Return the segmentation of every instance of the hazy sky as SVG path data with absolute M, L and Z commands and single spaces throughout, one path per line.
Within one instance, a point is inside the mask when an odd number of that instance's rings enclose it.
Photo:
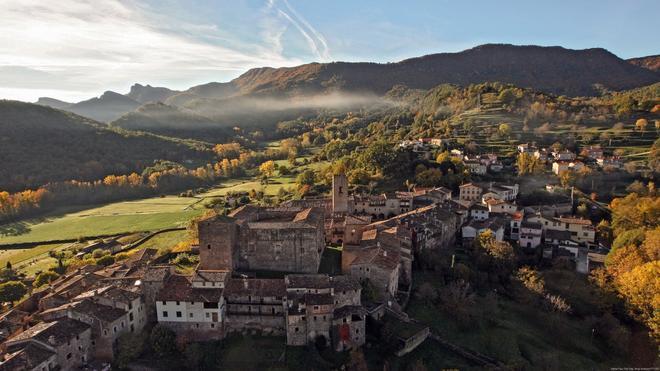
M 437 52 L 454 52 L 485 43 L 556 45 L 578 49 L 602 46 L 623 58 L 659 54 L 657 17 L 660 12 L 660 0 L 563 0 L 559 1 L 501 0 L 466 1 L 432 0 L 425 1 L 327 0 L 69 0 L 0 0 L 0 98 L 34 101 L 38 96 L 49 96 L 65 100 L 76 101 L 100 95 L 105 89 L 125 93 L 134 82 L 180 89 L 211 81 L 226 81 L 253 67 L 268 66 L 290 66 L 313 61 L 334 61 L 338 60 L 387 62 Z

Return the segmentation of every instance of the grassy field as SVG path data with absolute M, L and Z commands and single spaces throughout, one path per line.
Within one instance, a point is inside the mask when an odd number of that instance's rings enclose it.
M 119 202 L 76 212 L 59 214 L 55 212 L 45 217 L 2 226 L 0 230 L 0 245 L 6 245 L 31 242 L 43 242 L 55 240 L 74 239 L 81 237 L 86 237 L 144 231 L 150 231 L 183 225 L 191 218 L 198 215 L 203 211 L 200 205 L 191 206 L 199 200 L 192 198 L 183 198 L 171 196 L 162 198 L 153 198 L 136 201 Z M 1 234 L 3 230 L 13 230 L 12 235 Z
M 187 240 L 189 237 L 187 230 L 182 230 L 178 231 L 174 231 L 164 232 L 156 235 L 134 249 L 143 249 L 147 248 L 156 249 L 162 251 L 172 248 L 180 242 Z
M 66 244 L 45 244 L 26 249 L 14 249 L 0 250 L 0 266 L 3 267 L 9 262 L 12 264 L 13 268 L 29 275 L 33 275 L 37 272 L 46 270 L 57 262 L 56 259 L 52 258 L 47 253 L 52 250 L 62 250 L 67 248 L 70 244 Z

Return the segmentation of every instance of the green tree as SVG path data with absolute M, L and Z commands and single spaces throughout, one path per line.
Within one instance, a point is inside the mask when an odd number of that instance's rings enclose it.
M 311 187 L 315 185 L 316 179 L 316 174 L 313 170 L 309 169 L 306 169 L 301 173 L 297 176 L 296 181 L 298 188 L 303 188 L 301 187 L 307 186 Z
M 144 351 L 146 343 L 146 334 L 142 333 L 134 334 L 136 333 L 124 333 L 117 339 L 117 353 L 115 358 L 115 362 L 118 369 L 127 369 L 129 364 L 133 361 L 139 358 L 139 357 Z
M 172 356 L 176 351 L 176 334 L 170 329 L 158 323 L 152 330 L 149 339 L 150 344 L 152 349 L 159 357 L 163 357 Z
M 59 277 L 59 276 L 56 272 L 50 271 L 45 271 L 47 272 L 43 272 L 38 275 L 33 283 L 34 288 L 35 287 L 40 287 L 46 284 L 48 284 Z
M 10 281 L 0 284 L 0 302 L 10 302 L 12 303 L 21 299 L 27 292 L 27 288 L 22 282 L 18 281 Z

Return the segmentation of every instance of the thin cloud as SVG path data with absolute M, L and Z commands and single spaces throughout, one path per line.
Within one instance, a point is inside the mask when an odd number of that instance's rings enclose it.
M 275 0 L 267 0 L 267 9 L 275 10 L 278 15 L 283 18 L 289 23 L 294 26 L 305 40 L 311 52 L 313 53 L 317 60 L 324 61 L 330 60 L 330 51 L 326 41 L 322 34 L 315 29 L 311 24 L 292 7 L 287 0 L 283 0 L 285 9 L 277 7 Z M 276 32 L 270 32 L 271 36 Z M 280 39 L 283 33 L 279 33 Z
M 67 97 L 87 98 L 93 91 L 95 95 L 107 89 L 125 89 L 133 82 L 162 83 L 175 82 L 175 88 L 184 88 L 192 81 L 215 81 L 234 76 L 248 68 L 264 66 L 290 66 L 301 61 L 282 56 L 283 45 L 248 45 L 240 50 L 225 46 L 222 40 L 226 35 L 218 32 L 216 24 L 191 25 L 166 15 L 149 14 L 136 3 L 117 0 L 90 2 L 71 0 L 60 0 L 56 2 L 46 2 L 39 0 L 5 0 L 0 11 L 0 67 L 5 71 L 17 71 L 17 67 L 43 73 L 38 75 L 38 87 L 33 80 L 25 85 L 25 73 L 14 73 L 3 76 L 2 98 L 26 99 L 28 89 L 33 91 L 33 99 L 40 94 L 68 90 Z M 11 93 L 13 87 L 16 94 Z
M 319 32 L 302 16 L 293 8 L 287 0 L 283 0 L 284 3 L 288 10 L 313 34 L 316 39 L 320 44 L 319 51 L 323 60 L 330 60 L 330 51 L 326 41 L 323 35 Z

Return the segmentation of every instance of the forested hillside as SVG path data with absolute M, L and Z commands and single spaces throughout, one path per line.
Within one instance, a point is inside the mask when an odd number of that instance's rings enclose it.
M 457 53 L 444 53 L 428 55 L 388 64 L 335 62 L 331 63 L 314 63 L 284 68 L 258 68 L 250 70 L 228 83 L 214 83 L 194 87 L 168 99 L 172 104 L 187 105 L 197 99 L 218 99 L 247 94 L 259 96 L 267 95 L 286 96 L 306 95 L 335 91 L 383 94 L 399 83 L 415 89 L 428 89 L 440 84 L 447 83 L 465 86 L 479 83 L 497 81 L 548 93 L 573 96 L 598 94 L 598 85 L 611 90 L 623 90 L 656 83 L 660 78 L 657 73 L 631 64 L 604 49 L 571 50 L 559 47 L 522 46 L 495 44 L 487 44 Z
M 2 163 L 0 170 L 0 189 L 10 191 L 39 186 L 49 182 L 75 179 L 80 180 L 95 180 L 110 174 L 127 174 L 134 171 L 139 172 L 159 158 L 181 162 L 205 160 L 211 157 L 210 146 L 201 142 L 187 141 L 111 128 L 83 117 L 39 105 L 3 100 L 0 104 L 0 156 Z
M 232 129 L 226 125 L 222 125 L 215 121 L 185 109 L 181 109 L 158 102 L 159 103 L 148 103 L 110 123 L 110 126 L 122 128 L 130 130 L 137 130 L 177 137 L 182 138 L 193 138 L 206 141 L 219 142 L 227 141 L 232 136 Z

